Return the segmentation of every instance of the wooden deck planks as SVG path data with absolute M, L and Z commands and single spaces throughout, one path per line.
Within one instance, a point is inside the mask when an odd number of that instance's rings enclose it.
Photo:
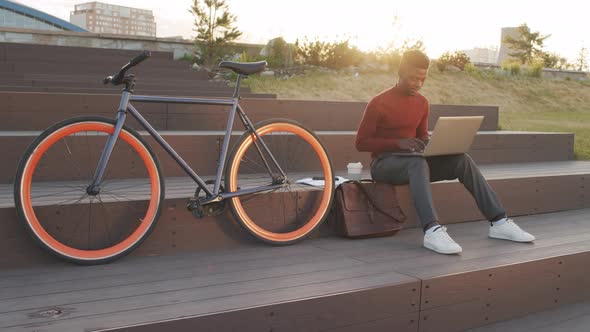
M 187 290 L 157 294 L 155 293 L 124 298 L 67 305 L 71 310 L 60 326 L 87 326 L 104 327 L 105 321 L 97 315 L 108 315 L 110 324 L 132 324 L 147 317 L 156 320 L 173 317 L 181 317 L 188 314 L 197 315 L 271 304 L 291 300 L 337 293 L 380 286 L 411 282 L 413 279 L 385 269 L 378 270 L 364 269 L 345 269 L 337 274 L 333 271 L 297 276 L 282 277 L 271 280 L 259 280 L 226 285 L 213 286 L 201 289 Z M 38 316 L 31 319 L 24 313 L 2 314 L 2 326 L 14 326 L 24 324 L 46 322 L 50 320 Z M 412 309 L 406 297 L 407 311 Z M 401 310 L 398 305 L 390 310 Z M 415 281 L 413 287 L 418 285 Z
M 146 330 L 144 326 L 139 326 L 132 328 L 112 329 L 116 331 L 147 331 L 170 330 L 191 331 L 197 327 L 202 330 L 245 331 L 275 330 L 282 331 L 357 331 L 361 328 L 377 331 L 415 331 L 418 324 L 418 311 L 399 314 L 399 312 L 409 308 L 407 299 L 417 299 L 417 291 L 415 287 L 384 286 L 379 288 L 361 290 L 351 293 L 335 294 L 329 297 L 321 297 L 309 298 L 295 302 L 281 303 L 238 311 L 222 313 L 214 315 L 188 318 L 171 322 L 167 321 L 156 324 Z
M 105 328 L 162 321 L 153 327 L 189 330 L 197 326 L 221 326 L 221 331 L 236 328 L 235 322 L 244 319 L 245 331 L 269 327 L 298 331 L 304 325 L 312 330 L 333 329 L 354 330 L 355 326 L 374 326 L 378 330 L 393 326 L 410 331 L 456 331 L 554 306 L 554 299 L 567 303 L 588 297 L 590 292 L 576 295 L 574 289 L 565 287 L 585 273 L 581 263 L 590 258 L 590 209 L 518 218 L 517 222 L 539 238 L 532 245 L 486 238 L 486 223 L 453 224 L 449 231 L 465 250 L 459 255 L 441 255 L 420 247 L 421 233 L 418 229 L 404 230 L 394 237 L 354 241 L 336 238 L 314 239 L 296 247 L 276 248 L 263 246 L 237 251 L 234 258 L 229 250 L 205 255 L 172 256 L 170 263 L 163 257 L 131 257 L 110 265 L 86 268 L 73 266 L 18 269 L 0 272 L 0 325 L 18 331 L 37 326 L 53 331 L 83 328 Z M 67 311 L 62 316 L 49 319 L 34 315 L 49 308 L 61 308 Z M 100 282 L 94 289 L 82 290 L 85 282 L 92 286 L 93 274 Z M 337 325 L 326 325 L 330 317 L 344 318 Z M 418 328 L 417 307 L 419 302 L 422 310 Z M 555 285 L 562 285 L 561 294 L 556 298 Z M 141 331 L 140 327 L 129 328 L 120 331 Z M 590 290 L 590 276 L 583 283 Z M 351 308 L 360 310 L 356 317 Z M 159 268 L 159 275 L 149 273 Z

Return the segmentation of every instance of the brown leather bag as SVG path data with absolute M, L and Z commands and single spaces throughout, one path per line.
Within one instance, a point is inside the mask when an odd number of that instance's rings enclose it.
M 335 225 L 336 232 L 342 236 L 352 238 L 363 238 L 385 236 L 390 236 L 395 234 L 401 229 L 403 224 L 406 220 L 406 216 L 400 208 L 395 187 L 391 184 L 372 182 L 374 181 L 348 181 L 341 184 L 336 190 L 335 203 L 334 201 L 332 221 Z

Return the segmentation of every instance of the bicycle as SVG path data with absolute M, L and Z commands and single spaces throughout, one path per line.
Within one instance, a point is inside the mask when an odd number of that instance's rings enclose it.
M 165 196 L 164 179 L 158 158 L 141 134 L 124 123 L 129 113 L 184 171 L 197 186 L 195 193 L 187 201 L 187 207 L 197 217 L 219 215 L 225 211 L 227 201 L 237 222 L 254 237 L 271 245 L 289 245 L 299 242 L 314 232 L 326 218 L 333 201 L 335 185 L 332 164 L 323 145 L 312 131 L 296 121 L 285 119 L 271 119 L 253 124 L 239 104 L 241 80 L 266 69 L 266 61 L 247 63 L 222 61 L 218 67 L 231 70 L 238 75 L 232 98 L 197 98 L 133 95 L 137 77 L 126 72 L 150 57 L 151 52 L 145 51 L 124 65 L 116 74 L 104 78 L 104 84 L 125 85 L 115 119 L 95 116 L 80 116 L 64 120 L 46 129 L 30 144 L 19 163 L 14 186 L 15 203 L 19 218 L 30 234 L 42 248 L 63 259 L 80 264 L 102 264 L 121 258 L 137 248 L 152 232 L 160 215 Z M 229 115 L 215 176 L 207 181 L 203 180 L 151 125 L 130 102 L 168 103 L 229 106 Z M 228 155 L 230 139 L 236 114 L 245 130 Z M 330 179 L 317 187 L 303 183 L 306 178 Z

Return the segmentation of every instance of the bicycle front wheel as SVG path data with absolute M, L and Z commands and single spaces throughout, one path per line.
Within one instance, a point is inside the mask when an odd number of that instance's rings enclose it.
M 229 192 L 270 185 L 283 184 L 278 188 L 230 198 L 230 206 L 234 215 L 240 224 L 251 234 L 262 241 L 276 245 L 288 245 L 300 241 L 317 229 L 327 216 L 333 200 L 335 184 L 332 166 L 326 150 L 313 132 L 295 121 L 284 119 L 271 119 L 255 125 L 256 131 L 270 151 L 270 155 L 253 133 L 245 133 L 236 144 L 230 156 L 225 176 L 226 188 Z
M 44 248 L 61 258 L 81 264 L 96 264 L 109 262 L 129 253 L 139 245 L 151 232 L 159 216 L 164 195 L 164 186 L 158 162 L 154 154 L 138 133 L 124 126 L 112 151 L 99 191 L 95 191 L 90 188 L 100 157 L 110 135 L 114 133 L 115 121 L 99 117 L 86 116 L 64 120 L 43 132 L 28 148 L 20 162 L 15 180 L 15 203 L 20 219 L 34 239 Z

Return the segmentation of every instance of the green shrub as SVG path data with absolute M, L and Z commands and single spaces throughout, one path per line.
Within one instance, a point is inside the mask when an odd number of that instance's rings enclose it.
M 196 58 L 195 54 L 189 53 L 185 53 L 180 60 L 182 61 L 186 61 L 192 64 L 197 62 L 197 56 Z
M 463 52 L 457 51 L 452 56 L 451 60 L 451 64 L 463 71 L 464 70 L 466 65 L 471 63 L 470 59 L 467 55 L 467 54 Z
M 242 51 L 240 58 L 240 62 L 249 62 L 249 57 L 246 51 Z
M 510 73 L 511 75 L 516 76 L 520 75 L 521 71 L 521 66 L 520 62 L 512 60 L 513 61 L 508 60 L 510 61 L 505 61 L 502 65 L 502 69 Z
M 293 52 L 292 48 L 281 36 L 270 41 L 270 47 L 269 54 L 267 58 L 270 67 L 275 68 L 283 68 L 292 65 L 293 61 Z
M 543 77 L 542 76 L 543 71 L 544 67 L 544 63 L 540 61 L 537 61 L 527 67 L 527 73 L 526 71 L 527 76 L 539 78 Z
M 295 44 L 296 54 L 296 62 L 298 63 L 319 66 L 336 69 L 359 65 L 362 61 L 363 57 L 363 53 L 357 48 L 350 45 L 348 40 L 331 42 L 325 42 L 317 40 L 313 41 L 309 41 L 306 37 L 302 43 L 298 39 Z
M 317 40 L 313 41 L 309 41 L 306 37 L 302 43 L 297 39 L 295 43 L 296 53 L 296 62 L 298 63 L 319 66 L 323 64 L 327 55 L 328 49 L 328 43 Z
M 439 71 L 443 72 L 446 70 L 447 66 L 451 64 L 452 59 L 452 55 L 448 52 L 444 52 L 436 61 L 436 65 Z
M 357 66 L 361 63 L 363 56 L 362 52 L 357 48 L 350 45 L 348 40 L 344 40 L 346 41 L 342 41 L 331 43 L 327 58 L 325 63 L 326 67 L 336 69 L 344 68 L 352 66 Z
M 436 65 L 441 72 L 446 70 L 448 65 L 451 65 L 456 67 L 462 71 L 464 71 L 466 66 L 471 63 L 470 59 L 465 52 L 456 51 L 452 53 L 448 52 L 443 53 L 437 60 Z
M 265 60 L 268 61 L 268 57 L 258 54 L 253 56 L 249 55 L 246 51 L 242 51 L 239 61 L 242 62 L 254 62 L 261 61 Z
M 464 68 L 464 71 L 470 74 L 477 74 L 477 75 L 481 74 L 481 70 L 477 67 L 471 63 L 467 63 Z

